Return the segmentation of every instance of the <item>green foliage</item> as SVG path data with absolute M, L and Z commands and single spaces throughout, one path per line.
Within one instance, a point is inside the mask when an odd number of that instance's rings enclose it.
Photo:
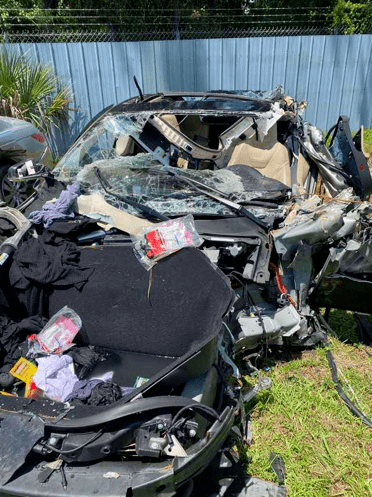
M 263 391 L 252 417 L 253 444 L 247 451 L 247 455 L 252 457 L 252 462 L 247 468 L 249 473 L 262 479 L 276 481 L 269 462 L 270 451 L 281 454 L 286 466 L 286 483 L 290 497 L 322 497 L 337 496 L 368 497 L 372 496 L 371 455 L 372 431 L 350 412 L 337 394 L 328 367 L 325 348 L 319 348 L 315 350 L 304 352 L 301 358 L 275 365 L 269 374 L 274 383 L 269 396 Z M 367 416 L 372 417 L 372 394 L 371 386 L 372 372 L 372 359 L 362 348 L 344 344 L 331 338 L 331 346 L 339 372 L 340 379 L 347 394 Z
M 60 78 L 54 74 L 51 68 L 47 65 L 32 61 L 28 55 L 15 52 L 9 52 L 4 49 L 0 52 L 0 115 L 27 120 L 46 133 L 50 130 L 51 126 L 59 126 L 67 121 L 69 110 L 68 106 L 71 101 L 71 92 L 69 88 L 60 82 Z
M 333 27 L 339 32 L 343 34 L 352 34 L 357 33 L 362 34 L 371 32 L 372 22 L 372 4 L 370 1 L 358 2 L 343 0 L 338 0 L 333 10 Z
M 372 155 L 372 129 L 364 129 L 364 136 L 363 134 L 364 142 L 364 150 L 366 154 Z
M 313 34 L 314 29 L 318 29 L 324 34 L 341 33 L 339 34 L 370 33 L 372 29 L 372 2 L 368 0 L 308 0 L 305 5 L 301 0 L 232 0 L 227 4 L 225 0 L 179 0 L 175 1 L 145 0 L 135 3 L 128 1 L 118 3 L 113 0 L 2 0 L 0 7 L 0 23 L 3 33 L 10 35 L 34 35 L 37 41 L 43 33 L 54 35 L 53 41 L 71 41 L 71 34 L 82 35 L 96 33 L 105 33 L 117 41 L 131 39 L 162 39 L 166 36 L 176 39 L 181 33 L 183 38 L 199 37 L 203 34 L 213 33 L 213 37 L 225 35 L 227 31 L 248 30 L 256 33 L 289 29 L 303 33 Z
M 338 338 L 342 341 L 346 341 L 350 343 L 355 343 L 359 342 L 359 338 L 358 327 L 355 317 L 352 313 L 344 310 L 336 309 L 332 309 L 329 316 L 329 324 L 336 333 Z
M 7 26 L 7 22 L 11 17 L 17 23 L 28 23 L 32 24 L 35 17 L 40 15 L 43 11 L 43 4 L 42 0 L 2 0 L 0 6 L 0 18 L 3 29 Z

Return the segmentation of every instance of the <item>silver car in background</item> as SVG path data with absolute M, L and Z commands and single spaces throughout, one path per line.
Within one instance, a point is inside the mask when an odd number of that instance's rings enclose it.
M 47 144 L 46 140 L 42 133 L 30 123 L 22 120 L 8 117 L 0 117 L 0 201 L 12 207 L 18 207 L 32 193 L 35 180 L 27 182 L 21 182 L 15 183 L 9 180 L 8 173 L 9 168 L 16 163 L 30 159 L 36 160 L 49 168 L 53 166 L 52 156 Z

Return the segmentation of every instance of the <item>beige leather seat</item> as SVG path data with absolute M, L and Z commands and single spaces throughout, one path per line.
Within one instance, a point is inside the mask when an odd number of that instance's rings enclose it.
M 115 150 L 118 156 L 127 156 L 133 154 L 134 150 L 135 143 L 133 139 L 129 136 L 120 136 L 117 140 L 115 146 Z
M 199 115 L 190 115 L 183 118 L 179 124 L 175 115 L 167 114 L 161 115 L 162 120 L 166 122 L 174 128 L 179 131 L 180 131 L 190 139 L 203 146 L 208 146 L 209 129 L 209 125 L 202 122 Z
M 275 123 L 269 131 L 262 142 L 256 141 L 256 134 L 254 133 L 235 146 L 233 153 L 227 167 L 234 165 L 241 164 L 252 167 L 260 171 L 263 175 L 279 181 L 290 187 L 291 186 L 290 155 L 287 149 L 284 145 L 277 141 L 277 127 Z M 297 173 L 297 182 L 303 187 L 307 175 L 309 171 L 309 165 L 301 154 L 299 154 Z
M 165 114 L 158 117 L 162 118 L 161 119 L 174 128 L 179 131 L 180 130 L 178 122 L 176 116 L 171 114 Z
M 191 115 L 186 117 L 183 121 L 181 125 L 181 131 L 192 140 L 205 146 L 208 146 L 209 130 L 209 125 L 202 122 L 199 115 Z

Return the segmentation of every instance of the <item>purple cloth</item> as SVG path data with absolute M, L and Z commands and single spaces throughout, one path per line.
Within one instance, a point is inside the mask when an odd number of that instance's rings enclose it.
M 124 396 L 132 392 L 135 389 L 132 387 L 120 387 L 123 397 Z
M 61 356 L 52 354 L 48 356 L 36 359 L 38 365 L 38 369 L 33 378 L 33 380 L 38 388 L 44 391 L 47 396 L 52 399 L 58 401 L 65 402 L 72 392 L 78 379 L 76 375 L 73 372 L 70 365 L 73 363 L 72 357 L 68 355 L 63 355 Z
M 77 382 L 75 384 L 72 392 L 66 400 L 68 401 L 75 398 L 82 399 L 87 399 L 90 395 L 93 389 L 97 384 L 109 381 L 111 381 L 113 376 L 113 372 L 109 372 L 104 374 L 101 378 L 93 378 L 89 380 L 80 380 Z M 123 396 L 133 391 L 133 387 L 120 387 Z
M 73 390 L 70 394 L 66 399 L 66 400 L 70 400 L 76 398 L 81 399 L 85 399 L 90 396 L 91 393 L 93 389 L 97 384 L 102 383 L 102 379 L 93 379 L 91 380 L 80 380 L 75 383 Z
M 56 219 L 70 219 L 74 218 L 75 214 L 73 210 L 72 205 L 76 197 L 79 195 L 80 187 L 79 183 L 76 182 L 71 185 L 68 185 L 66 189 L 60 195 L 59 199 L 54 203 L 47 203 L 43 205 L 42 210 L 31 212 L 28 217 L 35 224 L 39 224 L 43 223 L 44 228 L 48 228 Z

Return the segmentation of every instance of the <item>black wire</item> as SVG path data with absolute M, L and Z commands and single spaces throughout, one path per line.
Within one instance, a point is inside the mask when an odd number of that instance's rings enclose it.
M 261 312 L 255 304 L 247 288 L 247 284 L 241 281 L 236 275 L 241 276 L 244 281 L 244 276 L 240 273 L 236 271 L 232 271 L 229 275 L 229 277 L 232 276 L 242 284 L 245 292 L 246 292 L 246 299 L 249 306 L 253 308 L 258 317 L 258 321 L 263 331 L 263 335 L 262 344 L 264 345 L 265 359 L 267 361 L 268 349 L 268 336 L 266 328 L 262 317 Z M 244 293 L 243 296 L 244 298 Z
M 64 450 L 58 449 L 52 446 L 45 443 L 43 444 L 47 449 L 55 452 L 62 455 L 72 453 L 82 449 L 83 448 L 97 439 L 102 435 L 103 431 L 101 428 L 93 437 L 92 437 L 87 441 L 81 445 L 75 448 L 68 450 Z
M 141 89 L 137 80 L 136 76 L 134 75 L 133 79 L 136 86 L 139 92 L 140 97 L 140 101 L 143 101 L 144 100 L 143 93 Z
M 258 315 L 258 319 L 259 323 L 262 328 L 263 332 L 262 344 L 264 344 L 265 360 L 267 360 L 268 350 L 268 336 L 267 332 L 261 313 L 259 309 L 257 311 Z
M 213 367 L 215 368 L 221 381 L 224 385 L 225 386 L 227 386 L 227 384 L 224 378 L 220 368 L 216 363 L 213 363 L 212 366 Z
M 243 299 L 246 300 L 248 305 L 249 305 L 248 296 L 246 293 L 246 284 L 241 281 L 234 273 L 234 271 L 233 271 L 228 274 L 229 279 L 231 277 L 232 277 L 242 285 L 243 289 Z
M 352 413 L 356 416 L 360 418 L 364 424 L 371 428 L 372 428 L 372 421 L 360 411 L 344 392 L 339 381 L 337 373 L 337 366 L 334 359 L 333 355 L 329 348 L 327 351 L 327 356 L 328 364 L 331 370 L 331 374 L 333 382 L 334 382 L 336 387 L 336 391 Z
M 247 302 L 247 304 L 251 307 L 256 307 L 252 297 L 251 297 L 250 293 L 247 288 L 248 284 L 243 275 L 237 271 L 232 271 L 228 274 L 229 278 L 230 276 L 234 277 L 237 281 L 239 281 L 243 287 L 243 298 L 246 298 Z
M 202 411 L 201 414 L 208 414 L 213 417 L 219 421 L 221 421 L 221 419 L 217 412 L 214 409 L 203 404 L 192 404 L 184 407 L 179 410 L 174 417 L 169 428 L 170 431 L 173 428 L 175 424 L 184 412 L 189 409 L 194 410 L 198 410 Z
M 328 130 L 327 134 L 324 140 L 325 144 L 326 144 L 332 132 L 338 125 L 338 123 L 334 125 Z
M 360 411 L 345 393 L 341 386 L 338 376 L 337 371 L 337 366 L 332 353 L 328 347 L 327 354 L 327 359 L 331 372 L 331 376 L 336 388 L 336 390 L 340 397 L 344 402 L 352 413 L 353 414 L 361 419 L 364 424 L 370 428 L 372 428 L 372 421 Z M 326 329 L 328 331 L 335 337 L 337 338 L 337 335 L 320 314 L 316 314 L 319 319 Z M 325 339 L 325 344 L 329 346 L 328 338 Z
M 326 329 L 333 337 L 338 338 L 336 333 L 335 332 L 330 326 L 325 319 L 320 313 L 315 313 L 316 316 L 321 323 Z
M 227 390 L 228 386 L 219 367 L 216 363 L 211 364 L 216 370 L 220 380 L 219 387 L 219 392 L 218 401 L 216 407 L 216 412 L 218 412 L 221 410 L 223 402 L 224 391 Z

